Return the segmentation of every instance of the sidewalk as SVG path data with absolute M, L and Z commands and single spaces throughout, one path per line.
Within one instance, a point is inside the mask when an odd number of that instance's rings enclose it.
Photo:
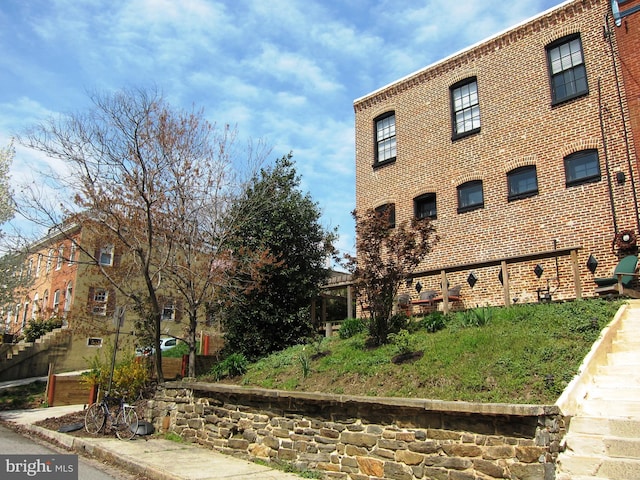
M 77 437 L 36 426 L 34 423 L 47 418 L 54 418 L 82 410 L 82 405 L 0 412 L 0 420 L 20 425 L 44 438 L 62 445 L 71 450 L 79 453 L 86 452 L 99 459 L 121 467 L 135 474 L 143 475 L 154 480 L 216 480 L 231 479 L 286 480 L 301 479 L 297 475 L 280 471 L 189 443 L 179 443 L 151 436 L 137 437 L 129 441 L 123 441 L 113 437 L 98 436 L 94 438 Z

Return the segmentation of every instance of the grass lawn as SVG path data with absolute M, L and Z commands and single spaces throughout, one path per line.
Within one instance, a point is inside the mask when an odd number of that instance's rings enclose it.
M 36 381 L 28 384 L 8 388 L 0 389 L 0 411 L 22 409 L 38 408 L 44 405 L 46 400 L 45 392 L 46 388 L 46 382 L 40 381 Z
M 433 333 L 427 332 L 427 326 L 433 325 L 433 318 L 414 319 L 407 330 L 411 334 L 398 337 L 395 342 L 376 348 L 366 347 L 366 333 L 361 333 L 346 339 L 335 337 L 289 348 L 249 365 L 245 376 L 223 381 L 266 388 L 357 395 L 421 398 L 501 403 L 553 404 L 575 374 L 603 327 L 611 321 L 624 300 L 589 299 L 562 303 L 517 305 L 510 307 L 489 307 L 450 314 L 443 318 L 443 328 Z M 394 364 L 393 358 L 408 351 L 415 354 L 406 362 Z

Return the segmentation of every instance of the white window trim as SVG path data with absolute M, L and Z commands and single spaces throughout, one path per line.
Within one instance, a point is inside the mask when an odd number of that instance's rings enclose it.
M 92 314 L 97 315 L 106 316 L 107 306 L 109 294 L 107 289 L 96 289 L 94 292 L 93 299 Z
M 63 309 L 64 312 L 68 312 L 70 310 L 73 290 L 73 286 L 71 280 L 67 285 L 65 292 L 65 297 Z
M 39 310 L 38 306 L 39 296 L 37 292 L 34 296 L 33 300 L 32 309 L 32 313 L 31 318 L 36 320 L 38 311 Z
M 58 313 L 58 311 L 60 303 L 60 291 L 59 289 L 55 291 L 53 295 L 53 304 L 52 306 L 54 315 Z
M 75 257 L 77 250 L 77 245 L 75 241 L 71 241 L 70 252 L 68 261 L 68 265 L 73 265 L 75 262 Z
M 42 257 L 42 254 L 38 254 L 37 256 L 36 269 L 34 274 L 35 278 L 38 278 L 40 273 Z
M 53 261 L 54 250 L 52 249 L 51 248 L 48 252 L 46 264 L 46 273 L 49 273 L 51 270 L 52 265 Z
M 98 263 L 103 266 L 111 266 L 113 265 L 114 253 L 114 246 L 112 245 L 107 245 L 109 246 L 102 247 L 100 250 L 99 254 Z M 109 260 L 107 264 L 107 262 L 103 262 L 103 255 L 109 255 Z
M 64 254 L 64 246 L 60 246 L 58 249 L 57 253 L 56 266 L 55 270 L 60 270 L 62 266 Z

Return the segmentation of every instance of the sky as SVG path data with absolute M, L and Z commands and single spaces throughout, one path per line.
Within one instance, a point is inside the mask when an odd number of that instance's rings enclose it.
M 89 93 L 107 93 L 126 88 L 158 89 L 172 106 L 181 109 L 202 108 L 208 121 L 236 126 L 241 141 L 261 139 L 272 147 L 271 161 L 292 151 L 302 190 L 309 193 L 322 212 L 321 223 L 327 229 L 338 228 L 337 248 L 343 253 L 355 253 L 355 227 L 350 213 L 355 207 L 354 100 L 562 3 L 556 0 L 327 0 L 0 0 L 0 146 L 7 146 L 13 135 L 48 117 L 84 111 L 90 106 Z M 16 154 L 10 173 L 14 190 L 31 181 L 47 160 L 16 144 Z

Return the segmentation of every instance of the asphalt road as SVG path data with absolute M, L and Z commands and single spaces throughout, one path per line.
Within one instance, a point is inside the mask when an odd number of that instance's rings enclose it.
M 71 453 L 63 449 L 59 449 L 37 438 L 24 436 L 17 433 L 0 425 L 0 452 L 7 455 L 14 454 L 69 454 Z M 78 480 L 144 480 L 143 477 L 133 475 L 116 467 L 109 465 L 87 457 L 79 456 L 78 461 Z

